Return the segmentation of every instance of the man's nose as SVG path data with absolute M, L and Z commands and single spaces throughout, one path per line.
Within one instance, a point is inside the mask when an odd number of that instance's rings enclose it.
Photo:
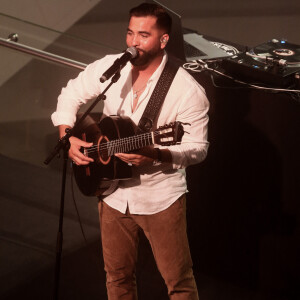
M 132 46 L 138 46 L 140 42 L 138 35 L 134 35 L 132 41 Z

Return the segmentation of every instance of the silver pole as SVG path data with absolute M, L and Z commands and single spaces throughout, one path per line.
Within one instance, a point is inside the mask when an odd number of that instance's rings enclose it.
M 0 38 L 0 45 L 25 53 L 42 58 L 43 59 L 55 62 L 69 66 L 79 69 L 83 70 L 86 68 L 87 64 L 86 64 L 73 60 L 60 56 L 44 51 L 32 47 L 26 46 L 27 45 L 17 43 L 18 38 L 17 34 L 10 34 L 8 39 L 6 39 Z

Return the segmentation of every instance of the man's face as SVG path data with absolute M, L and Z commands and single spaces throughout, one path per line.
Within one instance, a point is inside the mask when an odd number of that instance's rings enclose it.
M 145 17 L 132 17 L 130 20 L 127 32 L 126 42 L 128 47 L 135 47 L 138 51 L 139 55 L 131 61 L 133 65 L 137 66 L 141 66 L 148 65 L 153 59 L 162 54 L 162 52 L 165 47 L 165 43 L 161 42 L 162 38 L 168 39 L 168 35 L 163 33 L 163 31 L 157 28 L 156 23 L 156 17 L 150 16 Z

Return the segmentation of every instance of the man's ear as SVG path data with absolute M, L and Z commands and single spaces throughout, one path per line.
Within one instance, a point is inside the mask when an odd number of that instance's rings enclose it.
M 169 35 L 168 34 L 164 34 L 161 38 L 160 40 L 161 44 L 161 49 L 164 49 L 165 48 L 167 44 L 169 39 Z

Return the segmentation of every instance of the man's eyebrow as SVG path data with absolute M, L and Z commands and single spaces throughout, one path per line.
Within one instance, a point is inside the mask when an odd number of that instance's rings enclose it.
M 139 34 L 145 34 L 150 35 L 150 32 L 146 31 L 138 31 Z M 129 28 L 127 28 L 127 32 L 134 32 Z
M 150 32 L 146 31 L 139 31 L 140 34 L 145 34 L 150 35 Z

